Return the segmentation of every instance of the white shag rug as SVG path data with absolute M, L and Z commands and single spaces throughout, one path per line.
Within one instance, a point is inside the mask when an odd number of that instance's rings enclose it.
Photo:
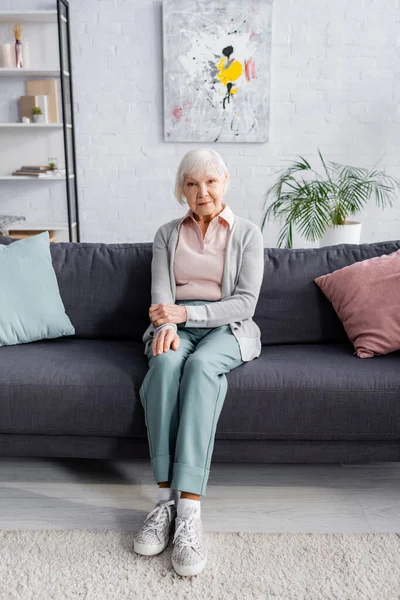
M 175 572 L 171 563 L 172 543 L 161 554 L 151 557 L 137 555 L 133 550 L 133 532 L 69 530 L 2 530 L 0 534 L 1 553 L 0 568 L 0 598 L 10 600 L 112 600 L 133 599 L 248 600 L 400 600 L 400 535 L 395 533 L 330 534 L 254 533 L 205 533 L 208 550 L 208 560 L 205 568 L 198 576 L 182 577 Z

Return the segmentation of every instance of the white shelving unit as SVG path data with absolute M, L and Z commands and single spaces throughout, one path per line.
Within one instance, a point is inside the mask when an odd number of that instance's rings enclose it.
M 18 68 L 14 68 L 0 67 L 0 76 L 8 76 L 6 77 L 15 76 L 19 77 L 32 76 L 48 76 L 57 77 L 61 74 L 59 70 L 47 69 L 36 69 L 26 68 L 22 69 Z M 69 76 L 69 72 L 64 71 L 65 76 Z M 0 20 L 1 18 L 1 12 L 0 14 Z
M 0 123 L 0 128 L 30 128 L 35 130 L 37 128 L 45 128 L 62 129 L 64 124 L 60 123 L 27 123 L 29 124 L 23 123 Z M 67 128 L 71 128 L 71 125 L 67 124 Z
M 52 181 L 65 181 L 66 177 L 61 176 L 47 177 L 42 177 L 20 176 L 14 176 L 10 175 L 12 176 L 0 176 L 0 180 L 8 181 L 15 180 L 27 180 Z M 69 175 L 69 179 L 73 179 L 75 175 Z
M 10 230 L 16 233 L 19 231 L 35 231 L 37 232 L 48 231 L 50 236 L 54 232 L 57 242 L 69 242 L 68 230 L 65 226 L 65 224 L 55 223 L 49 224 L 47 223 L 31 225 L 27 226 L 25 223 L 21 223 L 12 226 Z M 74 224 L 76 227 L 76 222 Z
M 33 11 L 26 11 L 22 12 L 16 11 L 1 11 L 0 13 L 1 21 L 4 23 L 13 23 L 25 21 L 26 22 L 33 22 L 42 23 L 46 22 L 55 23 L 57 19 L 57 10 L 35 10 Z
M 79 241 L 79 225 L 77 205 L 77 190 L 75 168 L 72 103 L 72 89 L 69 44 L 69 8 L 67 0 L 55 0 L 57 10 L 12 11 L 0 11 L 0 44 L 14 41 L 13 27 L 17 22 L 22 25 L 22 44 L 26 40 L 29 44 L 30 65 L 23 68 L 10 68 L 0 67 L 0 95 L 4 95 L 4 90 L 9 93 L 8 114 L 6 112 L 7 104 L 0 101 L 0 215 L 3 211 L 1 203 L 2 193 L 1 182 L 32 181 L 32 186 L 43 186 L 44 181 L 54 186 L 56 181 L 62 182 L 67 195 L 66 203 L 68 211 L 67 223 L 36 223 L 29 220 L 30 215 L 26 214 L 26 221 L 17 225 L 10 225 L 10 233 L 24 230 L 31 231 L 49 230 L 58 232 L 57 241 Z M 57 79 L 59 123 L 31 123 L 27 124 L 20 122 L 19 107 L 19 96 L 26 95 L 25 81 L 34 78 L 44 79 L 49 78 Z M 47 164 L 49 157 L 57 157 L 59 169 L 67 169 L 69 176 L 40 177 L 20 176 L 13 176 L 11 172 L 24 165 Z M 61 96 L 69 92 L 69 98 Z M 65 139 L 67 132 L 72 138 Z M 17 209 L 15 214 L 21 214 Z M 9 210 L 4 214 L 11 214 Z M 68 166 L 64 163 L 68 160 Z

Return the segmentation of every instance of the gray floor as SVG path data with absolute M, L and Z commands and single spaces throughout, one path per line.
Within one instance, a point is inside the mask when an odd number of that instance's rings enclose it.
M 354 465 L 242 464 L 230 464 L 212 463 L 206 494 L 201 501 L 203 526 L 206 531 L 233 532 L 378 532 L 400 532 L 400 463 L 378 463 Z M 76 529 L 136 531 L 157 500 L 157 490 L 149 462 L 124 460 L 102 461 L 96 460 L 0 458 L 0 529 Z

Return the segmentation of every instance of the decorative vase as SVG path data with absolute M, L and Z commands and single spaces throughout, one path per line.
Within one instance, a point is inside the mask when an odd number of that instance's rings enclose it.
M 10 43 L 6 43 L 1 45 L 0 52 L 0 67 L 5 68 L 15 68 L 16 64 L 15 59 L 15 44 Z
M 15 45 L 16 64 L 16 68 L 23 68 L 23 53 L 22 44 L 21 40 L 16 40 Z
M 43 123 L 44 121 L 44 115 L 37 114 L 33 114 L 32 117 L 34 123 Z
M 359 244 L 360 242 L 362 223 L 353 221 L 347 221 L 342 225 L 333 226 L 327 229 L 320 240 L 319 246 L 321 247 L 342 244 Z

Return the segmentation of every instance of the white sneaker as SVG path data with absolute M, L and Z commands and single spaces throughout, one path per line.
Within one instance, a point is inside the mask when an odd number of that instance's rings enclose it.
M 149 556 L 161 553 L 168 545 L 171 534 L 175 525 L 175 518 L 177 513 L 177 509 L 174 500 L 164 502 L 162 501 L 158 502 L 154 509 L 148 514 L 140 530 L 134 534 L 134 551 L 139 554 Z
M 186 508 L 182 516 L 175 519 L 175 532 L 173 540 L 172 564 L 176 572 L 182 576 L 191 576 L 196 575 L 204 569 L 207 561 L 207 548 L 204 542 L 204 533 L 201 518 L 196 518 L 196 509 L 192 508 Z

